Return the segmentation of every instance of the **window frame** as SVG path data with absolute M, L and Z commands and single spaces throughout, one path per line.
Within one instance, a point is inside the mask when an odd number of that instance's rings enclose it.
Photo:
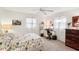
M 35 28 L 37 23 L 37 22 L 36 18 L 26 18 L 26 24 L 27 28 Z M 29 23 L 27 20 L 29 20 L 30 19 Z

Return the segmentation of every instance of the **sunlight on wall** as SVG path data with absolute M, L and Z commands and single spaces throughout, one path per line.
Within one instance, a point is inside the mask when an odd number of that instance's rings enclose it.
M 52 24 L 51 25 L 51 20 L 49 19 L 45 20 L 44 21 L 44 29 L 50 28 Z

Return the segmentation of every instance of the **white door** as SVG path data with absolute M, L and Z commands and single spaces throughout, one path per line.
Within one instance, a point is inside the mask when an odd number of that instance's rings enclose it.
M 65 30 L 67 26 L 67 19 L 65 18 L 61 18 L 59 19 L 55 19 L 54 22 L 54 29 L 56 32 L 58 39 L 64 42 L 65 42 Z

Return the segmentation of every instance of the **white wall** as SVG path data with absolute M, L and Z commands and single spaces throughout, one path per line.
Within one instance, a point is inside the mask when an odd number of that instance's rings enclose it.
M 38 33 L 39 33 L 39 20 L 38 22 L 39 19 L 37 15 L 33 14 L 25 14 L 11 11 L 0 9 L 0 20 L 3 22 L 8 23 L 12 23 L 12 19 L 19 19 L 22 23 L 22 25 L 20 26 L 12 26 L 12 30 L 18 35 L 18 34 L 22 34 L 23 35 L 28 33 L 29 32 L 35 31 L 33 32 Z M 32 17 L 37 19 L 37 27 L 32 30 L 33 29 L 28 29 L 26 26 L 26 22 L 25 22 L 27 17 Z

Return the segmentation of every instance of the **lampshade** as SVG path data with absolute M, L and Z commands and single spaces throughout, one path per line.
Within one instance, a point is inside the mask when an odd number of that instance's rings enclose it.
M 79 23 L 79 18 L 77 22 Z

